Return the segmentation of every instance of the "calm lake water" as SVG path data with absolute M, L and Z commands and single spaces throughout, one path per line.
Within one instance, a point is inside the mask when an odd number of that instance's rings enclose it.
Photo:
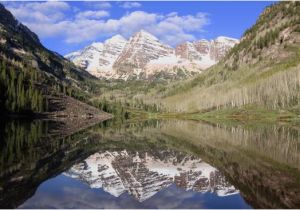
M 53 122 L 36 121 L 32 122 L 18 121 L 5 121 L 0 124 L 1 143 L 0 148 L 0 207 L 5 208 L 300 208 L 300 131 L 298 126 L 276 125 L 242 125 L 238 124 L 223 126 L 190 121 L 158 121 L 154 120 L 136 123 L 107 121 L 68 136 L 61 134 L 58 129 L 63 125 Z

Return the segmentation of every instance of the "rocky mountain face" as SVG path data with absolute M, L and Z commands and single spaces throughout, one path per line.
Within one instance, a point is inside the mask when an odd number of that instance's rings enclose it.
M 194 43 L 188 42 L 184 43 L 177 46 L 175 50 L 176 54 L 182 58 L 198 62 L 201 67 L 201 64 L 203 69 L 207 68 L 223 58 L 226 54 L 234 45 L 238 43 L 238 40 L 232 38 L 224 37 L 220 36 L 214 40 L 209 41 L 204 39 L 197 41 L 192 42 Z
M 142 70 L 146 65 L 148 63 L 153 60 L 159 59 L 159 58 L 167 56 L 173 53 L 173 49 L 170 47 L 161 43 L 157 38 L 143 30 L 137 33 L 132 37 L 130 38 L 123 51 L 115 62 L 114 67 L 116 69 L 116 73 L 120 75 L 124 74 L 127 75 L 133 74 L 138 76 L 143 73 Z
M 235 46 L 231 52 L 227 54 L 225 61 L 226 67 L 236 70 L 237 69 L 244 66 L 258 64 L 256 63 L 270 62 L 270 65 L 274 65 L 274 62 L 277 63 L 290 59 L 297 55 L 300 44 L 300 3 L 297 1 L 286 1 L 271 5 L 262 12 L 254 25 L 245 31 L 239 44 Z
M 111 76 L 112 68 L 113 64 L 122 52 L 124 47 L 128 41 L 120 35 L 116 35 L 111 38 L 105 41 L 104 43 L 96 42 L 87 47 L 80 51 L 68 54 L 66 57 L 74 62 L 78 66 L 86 70 L 92 74 L 98 77 L 107 77 Z M 98 70 L 101 69 L 101 71 Z
M 119 35 L 114 36 L 103 43 L 94 43 L 80 51 L 74 52 L 65 56 L 77 65 L 82 67 L 92 74 L 98 77 L 121 79 L 147 79 L 155 77 L 162 74 L 170 76 L 174 76 L 180 73 L 186 76 L 200 72 L 213 65 L 223 58 L 228 51 L 240 41 L 232 38 L 222 37 L 210 41 L 206 40 L 201 40 L 193 42 L 188 42 L 178 45 L 175 49 L 162 43 L 153 35 L 143 30 L 135 34 L 127 41 Z M 106 47 L 108 43 L 112 43 L 109 48 Z
M 101 188 L 112 195 L 117 197 L 126 192 L 131 195 L 140 202 L 144 201 L 155 195 L 159 191 L 173 184 L 185 190 L 191 190 L 199 192 L 208 192 L 215 193 L 219 196 L 225 196 L 239 193 L 231 184 L 226 181 L 224 176 L 219 171 L 202 160 L 186 154 L 169 150 L 170 151 L 161 151 L 155 154 L 148 152 L 131 152 L 124 150 L 123 151 L 105 152 L 93 154 L 84 161 L 75 165 L 64 174 L 87 183 L 93 188 Z

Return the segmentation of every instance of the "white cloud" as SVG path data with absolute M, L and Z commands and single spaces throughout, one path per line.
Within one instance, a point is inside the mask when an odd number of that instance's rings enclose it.
M 109 12 L 104 10 L 94 11 L 88 10 L 90 11 L 86 11 L 80 12 L 76 14 L 76 18 L 81 19 L 98 19 L 103 17 L 107 17 L 109 16 Z
M 127 37 L 138 31 L 142 29 L 145 29 L 151 26 L 151 27 L 156 25 L 158 21 L 162 18 L 161 16 L 154 13 L 148 13 L 141 11 L 137 11 L 130 13 L 127 15 L 118 20 L 117 21 L 119 25 L 118 32 Z
M 105 9 L 111 8 L 111 4 L 108 2 L 100 2 L 96 4 L 94 4 L 95 9 L 96 8 Z
M 170 17 L 177 16 L 179 14 L 176 12 L 172 12 L 168 14 L 165 16 Z
M 63 13 L 71 8 L 68 3 L 63 2 L 59 2 L 51 1 L 49 2 L 44 2 L 40 3 L 36 2 L 23 3 L 17 2 L 9 4 L 8 4 L 7 8 L 20 20 L 23 22 L 38 22 L 36 23 L 42 22 L 53 23 L 57 21 L 63 20 L 65 17 L 65 13 Z
M 49 2 L 35 3 L 30 3 L 24 4 L 28 7 L 31 7 L 31 9 L 36 10 L 43 13 L 48 13 L 48 14 L 56 10 L 67 10 L 71 7 L 66 2 L 52 1 L 47 1 Z
M 137 8 L 142 6 L 140 3 L 136 2 L 125 2 L 120 5 L 121 7 L 126 9 Z
M 174 46 L 185 41 L 191 41 L 197 39 L 193 34 L 203 32 L 203 27 L 210 22 L 206 14 L 200 13 L 193 15 L 187 15 L 181 16 L 175 12 L 164 14 L 151 13 L 143 11 L 135 11 L 128 13 L 117 19 L 109 18 L 111 19 L 104 18 L 109 16 L 109 12 L 104 10 L 76 10 L 68 4 L 64 2 L 43 2 L 41 3 L 20 3 L 11 5 L 9 8 L 15 16 L 37 34 L 43 38 L 57 38 L 71 44 L 81 43 L 89 41 L 93 41 L 102 37 L 108 37 L 116 34 L 120 34 L 128 38 L 134 33 L 142 29 L 145 29 L 167 44 Z M 72 11 L 74 15 L 65 15 L 68 10 Z
M 111 3 L 102 1 L 103 2 L 88 1 L 83 3 L 86 3 L 84 4 L 91 8 L 96 9 L 108 9 L 112 7 Z
M 157 36 L 164 42 L 174 46 L 185 41 L 191 41 L 196 39 L 196 38 L 193 34 L 193 32 L 199 32 L 203 31 L 203 27 L 209 23 L 209 21 L 206 16 L 207 15 L 202 14 L 204 15 L 197 14 L 196 16 L 190 15 L 184 16 L 180 16 L 174 13 L 172 15 L 168 15 L 162 20 L 157 23 L 157 25 L 149 27 L 149 31 L 150 31 Z

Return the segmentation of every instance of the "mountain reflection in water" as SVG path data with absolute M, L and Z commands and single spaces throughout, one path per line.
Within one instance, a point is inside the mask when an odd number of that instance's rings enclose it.
M 239 192 L 233 186 L 226 181 L 224 176 L 216 169 L 198 158 L 173 151 L 159 151 L 157 155 L 146 152 L 127 152 L 126 150 L 118 152 L 111 152 L 107 151 L 103 153 L 96 153 L 91 156 L 81 163 L 77 164 L 65 173 L 66 175 L 83 181 L 87 183 L 93 188 L 100 188 L 118 198 L 125 191 L 141 202 L 147 200 L 158 192 L 174 183 L 179 187 L 187 191 L 190 190 L 198 192 L 213 192 L 220 196 L 232 195 Z
M 136 123 L 123 123 L 107 121 L 67 136 L 58 134 L 60 125 L 53 122 L 27 122 L 11 121 L 0 124 L 1 141 L 0 148 L 0 207 L 5 208 L 159 208 L 300 208 L 300 181 L 299 130 L 297 126 L 259 125 L 244 126 L 240 124 L 223 126 L 190 121 L 159 121 L 153 120 Z

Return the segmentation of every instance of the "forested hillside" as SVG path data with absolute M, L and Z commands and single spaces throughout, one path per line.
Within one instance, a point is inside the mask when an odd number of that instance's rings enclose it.
M 84 101 L 88 92 L 91 89 L 89 80 L 94 80 L 94 77 L 82 70 L 77 68 L 70 62 L 58 54 L 47 49 L 41 44 L 38 37 L 25 26 L 16 20 L 13 15 L 0 4 L 0 107 L 1 113 L 38 113 L 47 111 L 49 107 L 49 99 L 53 96 L 61 94 L 70 96 Z
M 13 66 L 7 66 L 5 61 L 3 59 L 1 66 L 0 71 L 1 69 L 0 76 L 0 110 L 6 110 L 11 112 L 15 112 L 22 113 L 31 111 L 34 112 L 42 112 L 47 110 L 48 108 L 47 100 L 43 97 L 43 93 L 41 89 L 40 90 L 36 84 L 38 81 L 37 71 L 30 70 L 24 69 L 21 71 L 16 71 Z
M 182 111 L 186 112 L 246 106 L 247 105 L 253 105 L 263 107 L 269 109 L 288 109 L 299 108 L 300 94 L 300 2 L 280 2 L 272 5 L 264 10 L 254 25 L 244 33 L 240 43 L 233 48 L 222 61 L 209 69 L 192 80 L 186 81 L 182 83 L 176 83 L 167 87 L 163 92 L 162 96 L 164 104 L 170 111 Z

